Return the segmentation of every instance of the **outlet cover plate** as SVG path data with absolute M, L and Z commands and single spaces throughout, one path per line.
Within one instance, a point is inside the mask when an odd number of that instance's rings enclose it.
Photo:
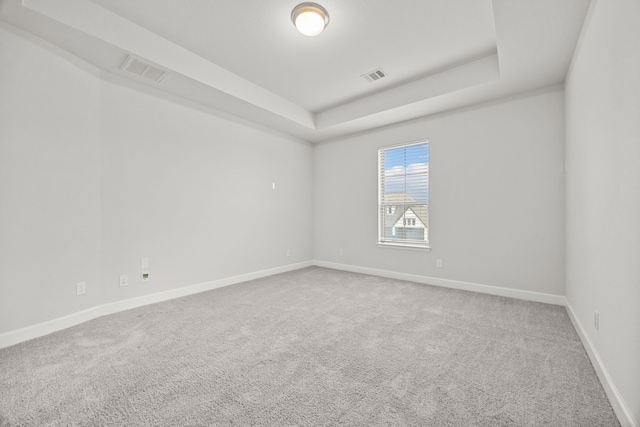
M 119 278 L 119 287 L 128 286 L 128 279 L 129 281 L 128 275 L 120 275 Z

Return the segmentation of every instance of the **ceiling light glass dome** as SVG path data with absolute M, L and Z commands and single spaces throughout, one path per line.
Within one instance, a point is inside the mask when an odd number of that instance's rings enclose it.
M 325 29 L 329 22 L 329 16 L 327 11 L 321 6 L 315 3 L 308 2 L 300 4 L 293 9 L 291 17 L 293 23 L 301 34 L 308 36 L 315 36 L 320 34 Z

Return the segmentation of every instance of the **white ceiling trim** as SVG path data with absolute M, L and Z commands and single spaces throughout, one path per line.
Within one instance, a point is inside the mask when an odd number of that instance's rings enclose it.
M 34 35 L 100 69 L 130 81 L 134 86 L 140 84 L 190 102 L 250 121 L 310 142 L 339 139 L 350 134 L 542 88 L 563 83 L 588 4 L 590 0 L 528 0 L 516 2 L 509 0 L 492 0 L 482 19 L 495 25 L 495 40 L 489 43 L 485 30 L 483 48 L 459 57 L 457 63 L 402 81 L 390 80 L 382 85 L 372 84 L 366 93 L 323 110 L 313 112 L 161 36 L 90 0 L 0 0 L 0 20 L 18 29 Z M 129 54 L 170 72 L 159 84 L 119 69 Z M 403 56 L 429 56 L 433 49 L 446 50 L 448 38 L 427 39 L 413 50 L 402 51 Z M 288 37 L 281 23 L 268 21 L 269 30 L 279 33 L 270 43 L 287 42 L 286 48 L 278 47 L 281 55 L 292 49 L 300 55 L 299 42 Z M 435 0 L 420 0 L 434 2 L 423 7 L 447 11 L 449 19 L 458 19 L 452 11 L 464 6 L 463 2 L 439 3 Z M 192 3 L 208 10 L 226 4 L 229 18 L 246 4 L 210 3 Z M 380 2 L 367 18 L 379 22 L 383 15 L 398 8 Z M 398 24 L 386 29 L 402 50 L 402 27 Z M 238 43 L 256 43 L 255 39 L 245 39 L 231 25 L 222 36 L 237 37 Z M 289 74 L 298 76 L 297 85 L 307 80 L 299 61 Z M 329 81 L 309 82 L 318 86 L 313 94 L 332 87 Z M 363 34 L 350 34 L 350 48 L 360 47 L 357 41 Z M 332 70 L 344 71 L 339 63 L 323 63 Z M 341 41 L 337 35 L 327 44 L 335 48 Z M 158 7 L 174 7 L 174 3 L 158 3 Z M 119 2 L 124 11 L 135 6 Z M 251 66 L 250 57 L 242 62 Z M 361 62 L 371 62 L 371 55 Z M 336 3 L 334 8 L 347 7 Z M 255 3 L 264 9 L 264 3 Z
M 454 92 L 477 85 L 500 79 L 500 73 L 497 52 L 486 57 L 461 65 L 449 69 L 413 82 L 390 89 L 317 114 L 316 119 L 316 128 L 321 129 L 348 122 L 357 119 L 406 106 L 445 94 Z
M 133 23 L 87 0 L 22 0 L 22 5 L 49 18 L 131 53 L 172 71 L 211 87 L 310 128 L 314 128 L 314 118 L 311 113 L 292 103 L 244 79 Z
M 22 0 L 22 6 L 110 45 L 146 60 L 155 65 L 251 104 L 310 129 L 323 129 L 387 111 L 420 101 L 499 78 L 498 59 L 496 54 L 428 76 L 416 81 L 356 100 L 320 113 L 315 114 L 256 85 L 165 39 L 88 0 Z

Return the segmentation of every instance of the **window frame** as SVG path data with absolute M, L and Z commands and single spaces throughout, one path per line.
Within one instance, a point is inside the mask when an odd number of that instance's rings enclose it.
M 386 215 L 388 205 L 383 205 L 383 195 L 382 190 L 383 178 L 382 155 L 385 151 L 413 146 L 420 145 L 426 145 L 427 149 L 427 170 L 426 174 L 427 178 L 426 190 L 427 196 L 427 212 L 430 211 L 429 195 L 430 181 L 430 163 L 431 158 L 430 151 L 430 144 L 428 138 L 386 146 L 378 147 L 378 182 L 377 186 L 378 210 L 377 216 L 378 230 L 377 246 L 384 248 L 394 248 L 425 251 L 430 251 L 431 247 L 430 236 L 430 215 L 427 215 L 426 224 L 423 222 L 427 239 L 422 243 L 416 240 L 412 242 L 411 241 L 397 242 L 390 241 L 384 237 L 384 230 L 385 222 L 383 217 Z M 406 191 L 406 181 L 405 183 L 405 193 Z M 405 168 L 409 165 L 404 164 Z M 415 205 L 424 205 L 416 203 Z

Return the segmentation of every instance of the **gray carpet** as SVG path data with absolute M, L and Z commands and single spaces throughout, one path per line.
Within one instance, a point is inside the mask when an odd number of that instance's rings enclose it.
M 0 350 L 0 426 L 29 425 L 130 426 L 249 425 L 361 426 L 365 425 L 436 426 L 619 426 L 618 422 L 564 308 L 315 267 L 300 270 L 111 315 L 5 349 Z

